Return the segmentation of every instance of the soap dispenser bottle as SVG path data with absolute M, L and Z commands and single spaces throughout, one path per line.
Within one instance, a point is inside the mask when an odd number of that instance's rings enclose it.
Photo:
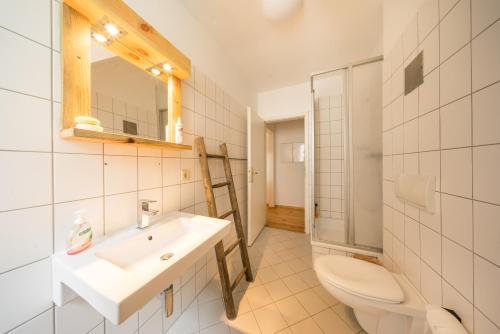
M 74 212 L 76 217 L 71 230 L 68 236 L 67 245 L 67 255 L 73 255 L 77 254 L 90 247 L 92 243 L 92 228 L 84 216 L 85 210 L 79 210 Z

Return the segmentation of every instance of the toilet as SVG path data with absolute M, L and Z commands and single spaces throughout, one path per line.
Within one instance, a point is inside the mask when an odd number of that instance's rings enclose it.
M 325 255 L 316 259 L 314 265 L 317 276 L 324 288 L 336 298 L 346 305 L 351 307 L 361 327 L 369 334 L 467 334 L 462 325 L 449 313 L 440 307 L 427 305 L 421 296 L 403 275 L 391 273 L 384 267 L 365 261 L 346 256 L 332 255 Z

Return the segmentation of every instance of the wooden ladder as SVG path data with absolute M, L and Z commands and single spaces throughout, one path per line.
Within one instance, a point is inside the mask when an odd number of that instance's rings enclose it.
M 236 310 L 232 293 L 244 276 L 246 277 L 246 281 L 253 281 L 253 276 L 240 215 L 227 148 L 225 143 L 220 145 L 221 155 L 207 153 L 203 137 L 198 137 L 195 141 L 199 152 L 200 164 L 208 210 L 210 217 L 223 219 L 231 215 L 233 215 L 237 238 L 225 249 L 222 240 L 216 244 L 215 249 L 221 285 L 227 318 L 232 319 L 236 318 Z M 226 258 L 238 245 L 239 247 L 243 268 L 232 283 L 230 282 Z M 228 186 L 231 209 L 219 216 L 217 212 L 216 203 L 213 189 L 223 187 Z M 214 184 L 212 182 L 209 168 L 208 159 L 219 159 L 223 161 L 226 181 Z

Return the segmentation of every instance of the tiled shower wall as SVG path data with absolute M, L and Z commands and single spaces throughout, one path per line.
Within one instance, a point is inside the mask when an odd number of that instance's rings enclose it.
M 217 270 L 212 250 L 174 282 L 174 316 L 167 319 L 163 315 L 160 298 L 155 298 L 139 312 L 119 327 L 113 326 L 79 297 L 62 307 L 55 307 L 52 302 L 51 289 L 51 254 L 64 249 L 66 235 L 73 221 L 73 211 L 84 208 L 97 236 L 104 235 L 136 223 L 138 198 L 155 199 L 161 213 L 176 210 L 200 214 L 207 213 L 197 156 L 194 151 L 177 152 L 155 149 L 60 140 L 58 132 L 61 109 L 60 18 L 61 3 L 54 1 L 0 1 L 0 105 L 2 118 L 0 128 L 0 332 L 49 334 L 102 333 L 154 333 L 165 332 L 187 307 Z M 192 143 L 195 136 L 205 136 L 209 151 L 215 151 L 218 143 L 227 142 L 231 157 L 246 158 L 246 121 L 244 108 L 201 72 L 195 70 L 191 79 L 183 83 L 183 118 L 185 143 Z M 241 215 L 246 218 L 246 160 L 232 160 Z M 229 205 L 227 193 L 216 192 L 218 209 L 223 212 Z M 190 178 L 186 181 L 180 181 L 180 169 L 189 169 Z M 214 179 L 223 176 L 222 166 L 214 166 Z
M 384 104 L 383 127 L 384 177 L 384 256 L 386 266 L 397 272 L 403 272 L 429 302 L 456 310 L 469 332 L 480 334 L 500 333 L 500 82 L 500 2 L 496 0 L 428 0 L 418 11 L 390 53 L 385 55 L 383 97 Z M 402 173 L 436 176 L 436 212 L 432 214 L 403 203 L 394 195 L 394 181 Z M 422 50 L 425 74 L 423 85 L 404 96 L 404 67 Z
M 344 155 L 343 142 L 344 125 L 343 120 L 343 95 L 320 96 L 315 103 L 315 171 L 315 201 L 319 208 L 319 217 L 343 219 L 343 201 L 344 197 L 343 186 L 344 182 L 343 159 Z

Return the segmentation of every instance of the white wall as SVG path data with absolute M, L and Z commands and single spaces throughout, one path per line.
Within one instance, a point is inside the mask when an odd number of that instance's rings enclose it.
M 387 55 L 389 51 L 399 37 L 421 5 L 426 0 L 383 0 L 383 50 L 385 55 Z
M 479 334 L 500 333 L 500 177 L 500 98 L 500 0 L 428 0 L 419 8 L 412 9 L 406 27 L 393 15 L 384 17 L 385 26 L 396 27 L 394 44 L 385 50 L 383 98 L 383 213 L 384 227 L 383 244 L 385 265 L 397 272 L 403 272 L 429 302 L 456 310 L 469 332 Z M 394 195 L 394 182 L 401 172 L 435 176 L 437 181 L 435 195 L 437 210 L 432 214 L 403 203 Z M 424 57 L 424 83 L 408 95 L 404 95 L 404 69 L 422 49 Z M 396 13 L 399 7 L 387 8 L 398 1 L 386 2 L 385 11 Z
M 304 119 L 276 123 L 274 126 L 274 139 L 275 145 L 274 149 L 275 181 L 275 204 L 278 205 L 304 207 L 305 199 L 305 167 L 304 163 L 288 162 L 281 162 L 280 155 L 281 150 L 280 145 L 283 143 L 304 143 Z
M 258 115 L 265 121 L 269 121 L 302 117 L 311 109 L 310 102 L 310 84 L 306 82 L 300 84 L 289 86 L 274 90 L 259 93 L 257 98 L 258 102 Z
M 86 208 L 96 238 L 137 222 L 137 198 L 155 199 L 161 212 L 176 210 L 207 215 L 207 209 L 195 151 L 180 152 L 150 148 L 66 141 L 59 138 L 59 124 L 61 111 L 60 20 L 61 2 L 20 0 L 16 1 L 0 1 L 0 109 L 2 116 L 0 129 L 0 332 L 50 334 L 161 333 L 173 325 L 175 333 L 198 332 L 198 322 L 189 321 L 190 312 L 184 313 L 207 282 L 218 271 L 213 252 L 209 252 L 174 282 L 174 317 L 164 318 L 160 299 L 155 298 L 117 329 L 79 297 L 62 307 L 54 307 L 51 294 L 51 254 L 64 250 L 65 240 L 73 219 L 73 211 Z M 183 118 L 185 143 L 192 143 L 194 136 L 205 136 L 210 152 L 221 142 L 228 142 L 230 156 L 246 158 L 246 98 L 242 100 L 231 96 L 252 96 L 245 88 L 244 80 L 238 80 L 237 72 L 221 54 L 215 59 L 216 44 L 198 34 L 199 27 L 175 1 L 134 1 L 133 6 L 148 8 L 147 12 L 157 20 L 153 22 L 166 37 L 175 36 L 174 44 L 191 45 L 186 52 L 200 69 L 204 68 L 217 75 L 215 80 L 200 70 L 194 71 L 192 77 L 183 83 Z M 242 218 L 246 220 L 246 162 L 234 160 L 233 171 Z M 220 193 L 217 199 L 218 209 L 223 213 L 229 208 L 228 193 Z M 180 182 L 180 168 L 190 170 L 191 179 Z M 221 178 L 223 173 L 220 168 L 214 177 Z

